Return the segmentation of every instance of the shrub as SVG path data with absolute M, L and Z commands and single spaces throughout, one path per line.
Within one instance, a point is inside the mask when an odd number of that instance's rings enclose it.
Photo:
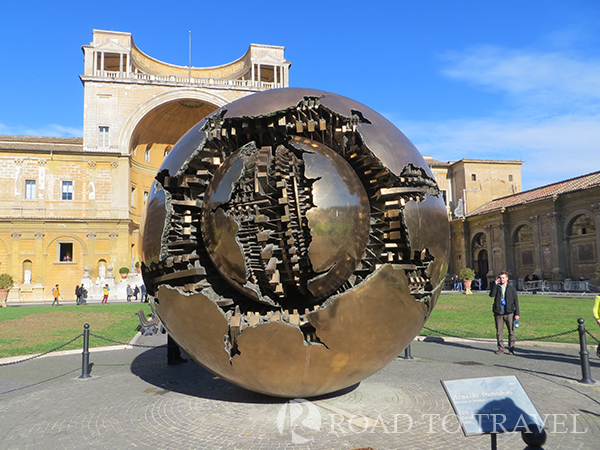
M 461 270 L 459 274 L 459 278 L 462 280 L 473 280 L 475 277 L 475 273 L 473 269 L 469 268 L 465 268 Z
M 119 273 L 122 274 L 128 274 L 130 271 L 130 269 L 126 267 L 122 267 L 119 269 Z
M 2 274 L 0 274 L 0 289 L 11 289 L 13 286 L 13 277 L 5 273 Z

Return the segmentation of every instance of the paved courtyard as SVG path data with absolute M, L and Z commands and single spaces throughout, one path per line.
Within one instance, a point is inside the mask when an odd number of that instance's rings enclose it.
M 334 395 L 291 404 L 286 400 L 253 393 L 229 384 L 208 372 L 192 361 L 178 366 L 167 366 L 164 334 L 140 338 L 138 343 L 156 348 L 134 348 L 95 352 L 89 356 L 93 366 L 90 379 L 81 380 L 81 353 L 45 357 L 22 363 L 0 367 L 0 449 L 111 449 L 115 448 L 224 449 L 423 449 L 490 449 L 490 435 L 464 437 L 441 384 L 441 380 L 516 375 L 542 417 L 546 417 L 548 437 L 545 449 L 600 449 L 600 385 L 580 385 L 581 372 L 577 345 L 520 345 L 517 356 L 495 355 L 493 344 L 429 338 L 412 343 L 413 360 L 398 358 L 381 371 L 359 384 Z M 526 447 L 519 433 L 506 433 L 498 436 L 498 449 L 522 449 Z M 600 361 L 592 354 L 592 378 L 600 379 Z

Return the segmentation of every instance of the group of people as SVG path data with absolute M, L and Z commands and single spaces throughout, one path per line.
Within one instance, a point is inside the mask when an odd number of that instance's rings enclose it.
M 451 281 L 453 285 L 453 291 L 462 291 L 463 289 L 462 281 L 459 277 L 458 275 L 454 275 L 451 280 Z
M 137 301 L 139 293 L 141 293 L 140 301 L 147 303 L 148 301 L 146 287 L 142 284 L 140 288 L 136 285 L 134 289 L 128 284 L 126 289 L 127 299 L 129 303 L 133 298 Z M 77 285 L 75 289 L 76 303 L 78 305 L 82 305 L 87 303 L 88 292 L 83 285 Z M 52 306 L 60 306 L 60 300 L 62 300 L 59 286 L 57 283 L 52 290 L 53 300 Z M 110 291 L 109 285 L 105 284 L 103 288 L 103 296 L 101 304 L 107 304 Z
M 136 285 L 133 289 L 132 289 L 130 285 L 128 284 L 126 289 L 127 301 L 131 303 L 132 299 L 136 301 L 138 300 L 138 296 L 141 292 L 141 296 L 140 301 L 143 302 L 147 302 L 147 293 L 146 289 L 144 285 L 141 285 L 141 288 Z

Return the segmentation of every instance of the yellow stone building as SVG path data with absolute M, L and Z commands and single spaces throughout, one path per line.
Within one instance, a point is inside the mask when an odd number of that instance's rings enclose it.
M 189 128 L 208 114 L 232 101 L 263 90 L 288 86 L 290 63 L 284 58 L 284 47 L 252 44 L 239 60 L 216 67 L 200 68 L 171 65 L 148 56 L 136 47 L 130 33 L 94 30 L 92 43 L 84 46 L 84 74 L 80 77 L 84 87 L 84 117 L 83 138 L 0 136 L 0 273 L 12 274 L 15 283 L 8 300 L 33 301 L 50 300 L 52 287 L 59 283 L 64 298 L 73 300 L 75 287 L 85 274 L 95 281 L 101 275 L 117 274 L 121 266 L 133 270 L 138 257 L 138 238 L 141 215 L 157 169 L 174 144 Z

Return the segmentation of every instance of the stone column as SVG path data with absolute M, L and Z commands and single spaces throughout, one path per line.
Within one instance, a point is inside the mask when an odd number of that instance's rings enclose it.
M 37 232 L 34 234 L 35 238 L 35 251 L 36 257 L 34 262 L 35 266 L 33 279 L 34 283 L 33 290 L 33 301 L 44 301 L 44 287 L 43 283 L 45 272 L 45 265 L 47 258 L 47 254 L 44 253 L 43 245 L 45 233 L 41 232 Z
M 551 260 L 553 279 L 558 280 L 564 279 L 567 273 L 565 245 L 563 240 L 564 230 L 563 232 L 564 224 L 564 215 L 559 212 L 552 212 L 547 214 L 551 229 L 550 236 L 551 234 L 551 245 L 552 249 Z
M 535 268 L 534 273 L 542 280 L 543 272 L 542 268 L 543 260 L 542 249 L 540 239 L 540 215 L 535 215 L 528 218 L 531 225 L 534 244 L 534 260 Z
M 516 275 L 513 265 L 511 255 L 512 257 L 512 253 L 510 250 L 509 246 L 506 241 L 511 242 L 507 237 L 507 233 L 509 232 L 509 227 L 504 222 L 497 224 L 499 236 L 500 261 L 500 265 L 505 269 L 511 278 Z
M 109 246 L 110 260 L 108 263 L 109 265 L 113 265 L 117 264 L 118 252 L 118 241 L 119 233 L 117 232 L 113 232 L 109 233 Z
M 88 217 L 96 217 L 97 213 L 95 200 L 96 194 L 96 183 L 95 185 L 96 177 L 96 161 L 89 161 L 88 164 L 89 168 L 88 175 L 89 179 L 88 184 L 88 198 L 87 213 Z
M 486 249 L 488 256 L 488 272 L 491 275 L 495 274 L 497 269 L 495 266 L 495 262 L 493 244 L 493 225 L 485 225 L 484 228 L 486 236 Z M 482 276 L 487 276 L 487 274 L 482 274 Z
M 5 271 L 13 277 L 14 286 L 9 292 L 7 299 L 9 301 L 20 301 L 20 275 L 19 273 L 21 268 L 19 263 L 19 259 L 21 243 L 21 232 L 11 232 L 12 243 L 11 252 L 9 256 L 9 268 Z
M 96 253 L 96 233 L 92 232 L 89 232 L 86 234 L 88 251 L 84 258 L 84 265 L 89 267 L 87 268 L 92 268 L 96 267 L 95 257 Z M 92 273 L 91 276 L 98 276 L 98 273 Z
M 460 235 L 462 239 L 463 250 L 464 260 L 460 266 L 459 269 L 466 267 L 472 267 L 472 257 L 470 245 L 470 230 L 469 225 L 467 221 L 463 219 L 462 221 L 463 225 L 463 230 L 461 230 Z
M 590 205 L 594 214 L 595 223 L 596 229 L 596 263 L 600 265 L 600 203 Z

